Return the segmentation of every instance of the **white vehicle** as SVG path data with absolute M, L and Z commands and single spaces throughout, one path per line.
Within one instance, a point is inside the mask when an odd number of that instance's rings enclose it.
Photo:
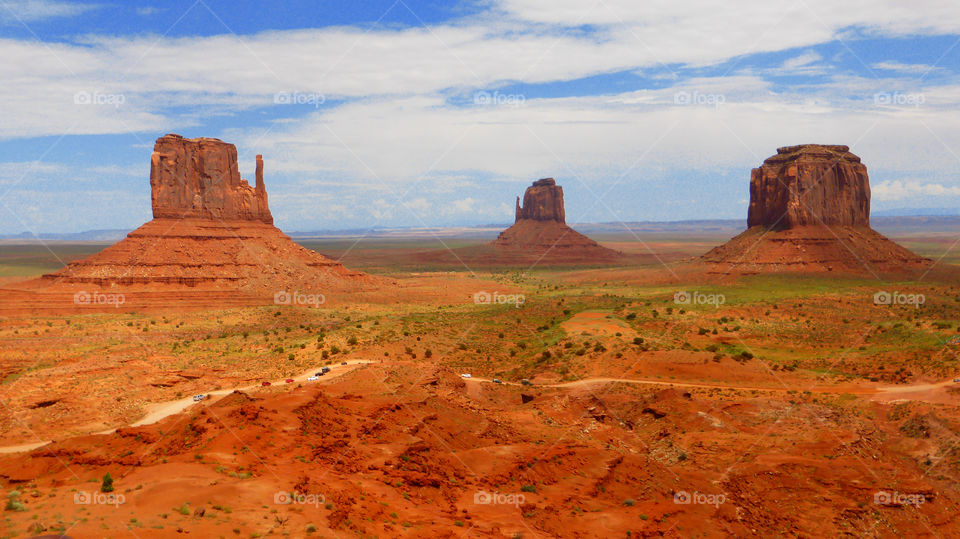
M 319 377 L 317 376 L 311 376 L 307 378 L 307 381 L 315 381 L 319 379 Z
M 202 394 L 198 394 L 193 396 L 193 401 L 198 402 L 199 402 L 205 399 L 206 397 L 206 395 Z
M 466 379 L 472 378 L 472 375 L 468 373 L 463 373 L 465 374 L 461 374 L 462 378 L 468 378 Z

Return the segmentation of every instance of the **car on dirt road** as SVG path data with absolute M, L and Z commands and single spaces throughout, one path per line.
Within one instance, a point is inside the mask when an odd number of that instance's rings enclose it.
M 493 383 L 497 384 L 501 384 L 504 383 L 500 380 L 495 378 L 495 379 L 492 380 Z
M 263 381 L 265 382 L 262 382 L 261 386 L 265 387 L 270 386 L 271 386 L 271 382 L 267 381 Z
M 206 397 L 206 395 L 202 394 L 198 394 L 193 396 L 193 401 L 195 402 L 199 402 L 205 399 Z
M 345 362 L 341 362 L 341 366 L 346 366 L 348 363 L 344 361 Z
M 461 377 L 467 379 L 472 378 L 472 375 L 468 373 L 463 373 L 465 374 L 461 374 Z
M 522 379 L 521 382 L 521 384 L 525 386 L 529 386 L 533 385 L 532 382 L 528 379 Z
M 307 381 L 317 381 L 319 378 L 319 376 L 311 376 L 307 378 Z
M 285 383 L 290 384 L 290 383 L 294 383 L 295 380 L 291 378 L 289 378 L 285 380 Z
M 331 371 L 331 368 L 329 367 L 322 367 L 321 372 L 323 374 L 325 374 Z

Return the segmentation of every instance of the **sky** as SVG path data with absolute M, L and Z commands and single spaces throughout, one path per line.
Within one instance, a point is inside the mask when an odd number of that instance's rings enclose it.
M 537 178 L 554 177 L 564 187 L 568 223 L 746 218 L 750 171 L 782 146 L 806 143 L 848 144 L 869 168 L 875 213 L 903 209 L 956 212 L 960 205 L 960 7 L 956 0 L 765 1 L 647 0 L 488 0 L 456 3 L 426 0 L 253 2 L 240 0 L 136 1 L 0 0 L 0 235 L 133 228 L 150 219 L 149 164 L 154 140 L 167 133 L 219 138 L 237 145 L 243 177 L 253 179 L 254 155 L 264 154 L 265 180 L 276 225 L 288 231 L 475 225 L 512 222 L 515 197 Z

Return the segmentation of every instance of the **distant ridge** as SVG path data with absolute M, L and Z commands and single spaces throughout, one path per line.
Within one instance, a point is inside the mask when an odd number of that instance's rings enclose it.
M 605 222 L 595 223 L 577 223 L 576 227 L 586 233 L 612 233 L 627 232 L 624 225 L 634 232 L 655 232 L 659 233 L 705 231 L 746 228 L 746 221 L 742 219 L 706 219 L 702 220 Z M 350 237 L 367 236 L 371 237 L 402 236 L 415 231 L 443 233 L 449 232 L 454 235 L 485 237 L 495 237 L 501 230 L 511 225 L 493 223 L 480 225 L 424 227 L 400 227 L 337 229 L 296 231 L 288 233 L 291 238 Z M 25 232 L 17 234 L 0 235 L 0 240 L 18 240 L 116 242 L 123 238 L 134 229 L 98 229 L 72 233 L 60 233 L 52 232 L 36 234 Z M 932 214 L 917 214 L 891 215 L 886 212 L 875 212 L 870 216 L 873 227 L 881 229 L 901 226 L 914 226 L 928 224 L 960 226 L 960 210 L 956 215 Z

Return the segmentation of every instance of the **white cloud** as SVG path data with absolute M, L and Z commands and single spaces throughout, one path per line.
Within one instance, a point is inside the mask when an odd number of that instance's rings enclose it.
M 19 24 L 33 22 L 51 18 L 76 16 L 99 7 L 95 5 L 53 0 L 2 0 L 0 4 L 0 21 L 7 24 Z
M 455 23 L 424 27 L 363 29 L 348 27 L 263 32 L 241 37 L 86 36 L 76 43 L 0 40 L 1 101 L 9 112 L 0 128 L 0 138 L 52 135 L 162 131 L 203 121 L 170 107 L 203 105 L 205 117 L 252 106 L 274 106 L 273 96 L 279 92 L 319 93 L 328 99 L 445 94 L 495 88 L 508 81 L 539 83 L 576 79 L 598 74 L 671 65 L 701 66 L 748 54 L 806 47 L 832 40 L 847 27 L 864 27 L 879 35 L 955 32 L 960 25 L 960 3 L 940 2 L 904 5 L 894 1 L 841 3 L 812 0 L 801 2 L 753 2 L 724 5 L 722 9 L 709 2 L 606 0 L 589 10 L 578 0 L 502 0 L 498 6 L 515 19 L 487 15 Z M 566 32 L 549 25 L 579 23 L 604 24 L 596 33 Z M 810 52 L 788 61 L 785 68 L 812 70 L 816 53 Z M 73 102 L 78 94 L 107 100 L 107 105 L 79 106 Z M 48 12 L 67 8 L 47 0 Z
M 887 180 L 872 187 L 872 194 L 875 201 L 897 201 L 907 199 L 927 197 L 945 197 L 960 196 L 960 186 L 945 186 L 939 183 L 925 183 L 920 180 Z
M 822 56 L 814 51 L 810 51 L 799 56 L 787 60 L 782 64 L 781 68 L 788 71 L 803 67 L 821 60 Z
M 163 12 L 165 9 L 147 6 L 148 7 L 138 7 L 136 10 L 137 14 L 143 16 L 148 16 Z
M 879 62 L 871 64 L 871 68 L 876 70 L 889 71 L 911 75 L 924 75 L 934 70 L 941 69 L 934 66 L 925 64 L 906 64 L 898 62 L 886 61 L 888 62 Z

